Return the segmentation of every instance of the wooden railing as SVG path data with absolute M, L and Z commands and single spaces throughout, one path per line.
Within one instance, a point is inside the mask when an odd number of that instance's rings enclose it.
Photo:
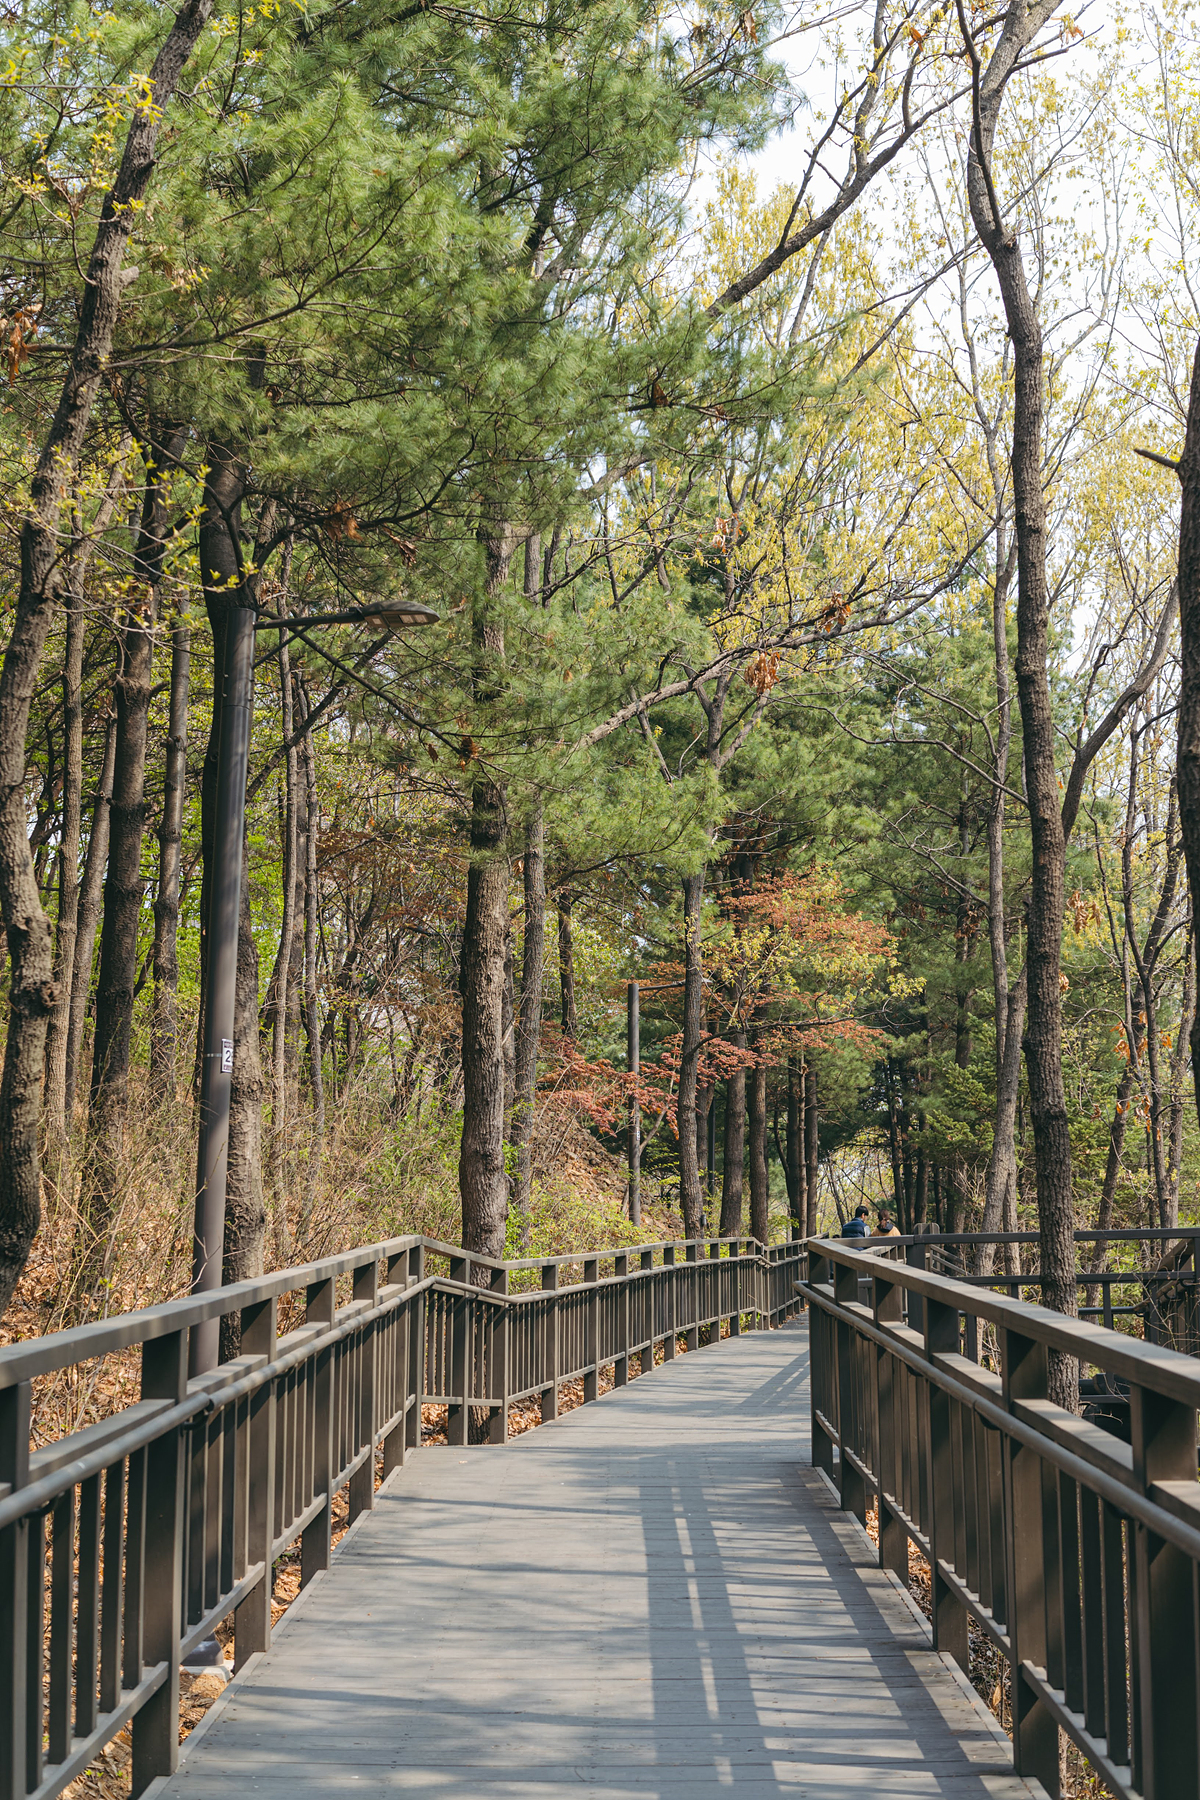
M 538 1399 L 543 1419 L 556 1416 L 562 1383 L 581 1380 L 585 1401 L 597 1397 L 601 1369 L 611 1364 L 617 1385 L 685 1344 L 697 1348 L 701 1332 L 778 1324 L 799 1309 L 794 1285 L 803 1247 L 788 1244 L 765 1251 L 751 1240 L 705 1240 L 505 1264 L 408 1236 L 230 1287 L 0 1349 L 0 1800 L 51 1800 L 132 1720 L 132 1796 L 175 1768 L 178 1755 L 180 1662 L 232 1615 L 238 1666 L 270 1644 L 273 1561 L 299 1541 L 302 1585 L 330 1565 L 333 1498 L 346 1489 L 350 1520 L 374 1506 L 377 1477 L 387 1478 L 420 1441 L 422 1404 L 445 1403 L 450 1443 L 466 1444 L 472 1417 L 492 1442 L 506 1438 L 512 1402 Z M 30 1453 L 30 1420 L 36 1385 L 101 1359 L 140 1357 L 140 1395 L 131 1405 Z M 207 1319 L 240 1314 L 242 1355 L 204 1376 L 188 1379 L 188 1333 Z
M 1200 1487 L 1197 1480 L 1197 1412 L 1200 1407 L 1200 1360 L 907 1265 L 903 1246 L 858 1249 L 814 1238 L 801 1294 L 811 1305 L 812 1455 L 837 1488 L 843 1506 L 864 1522 L 877 1501 L 879 1562 L 908 1582 L 910 1542 L 926 1558 L 930 1572 L 934 1644 L 968 1668 L 968 1621 L 972 1619 L 1010 1665 L 1015 1767 L 1059 1796 L 1059 1730 L 1066 1732 L 1114 1795 L 1151 1800 L 1196 1800 L 1200 1792 L 1197 1685 L 1200 1668 Z M 1048 1351 L 1077 1357 L 1083 1371 L 1128 1385 L 1131 1444 L 1127 1444 L 1048 1400 Z

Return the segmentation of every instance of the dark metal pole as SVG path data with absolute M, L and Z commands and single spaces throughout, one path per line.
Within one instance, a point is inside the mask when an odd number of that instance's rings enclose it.
M 246 790 L 252 711 L 255 612 L 242 604 L 232 606 L 227 617 L 221 685 L 222 698 L 205 991 L 205 1017 L 196 1190 L 192 1292 L 201 1294 L 221 1286 L 226 1202 L 230 1100 L 233 1069 L 235 1001 Z M 220 1320 L 213 1318 L 190 1332 L 189 1372 L 195 1375 L 217 1366 Z
M 631 1223 L 638 1227 L 641 1223 L 640 1178 L 641 1137 L 641 1111 L 636 1094 L 631 1094 L 630 1101 L 628 1144 L 629 1178 L 629 1215 Z M 630 1074 L 637 1075 L 640 1070 L 640 1010 L 638 981 L 628 983 L 627 1004 L 627 1064 Z

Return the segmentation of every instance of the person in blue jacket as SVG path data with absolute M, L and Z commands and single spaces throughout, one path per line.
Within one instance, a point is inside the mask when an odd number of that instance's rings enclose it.
M 841 1236 L 845 1238 L 865 1238 L 870 1235 L 869 1216 L 867 1206 L 861 1205 L 856 1209 L 854 1217 L 844 1223 L 841 1230 Z

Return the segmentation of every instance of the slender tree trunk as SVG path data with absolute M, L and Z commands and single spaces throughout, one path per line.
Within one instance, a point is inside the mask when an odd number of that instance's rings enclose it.
M 746 1069 L 742 1067 L 728 1075 L 726 1086 L 721 1207 L 719 1231 L 721 1236 L 729 1238 L 740 1236 L 742 1232 L 746 1120 Z M 745 1049 L 746 1033 L 740 1029 L 734 1033 L 734 1043 L 740 1049 Z
M 243 847 L 235 999 L 233 1074 L 230 1093 L 227 1198 L 223 1247 L 222 1280 L 228 1285 L 263 1273 L 266 1218 L 261 1137 L 264 1087 L 260 1048 L 259 1005 L 259 966 L 250 907 L 248 840 Z M 231 1314 L 222 1319 L 221 1360 L 226 1362 L 241 1353 L 241 1314 Z
M 510 1186 L 505 1165 L 505 1084 L 503 1019 L 506 951 L 509 940 L 509 874 L 505 790 L 481 768 L 473 783 L 470 826 L 470 862 L 460 964 L 464 1106 L 459 1172 L 464 1248 L 495 1258 L 503 1256 Z M 504 661 L 504 633 L 491 604 L 505 579 L 513 546 L 510 532 L 486 539 L 487 579 L 485 593 L 473 613 L 476 703 L 486 712 L 498 695 L 497 672 Z
M 286 1047 L 296 916 L 297 785 L 298 781 L 297 749 L 293 745 L 285 752 L 282 860 L 283 912 L 278 949 L 270 987 L 272 1027 L 272 1114 L 270 1148 L 270 1185 L 277 1209 L 281 1261 L 288 1255 L 288 1229 L 284 1183 L 284 1157 L 287 1123 L 287 1068 Z M 289 745 L 295 729 L 292 674 L 287 640 L 281 635 L 278 657 L 281 700 L 281 723 L 285 745 Z
M 998 219 L 988 166 L 1004 91 L 1023 45 L 1037 28 L 1037 20 L 1016 8 L 1015 3 L 980 85 L 966 178 L 972 219 L 992 263 L 1003 302 L 1014 361 L 1011 465 L 1018 572 L 1016 680 L 1020 705 L 1032 855 L 1027 924 L 1025 1052 L 1033 1126 L 1044 1303 L 1068 1315 L 1077 1311 L 1071 1154 L 1062 1066 L 1061 942 L 1065 896 L 1065 838 L 1056 754 L 1056 734 L 1048 675 L 1048 598 L 1046 572 L 1046 514 L 1041 462 L 1044 394 L 1042 335 L 1017 236 Z M 1076 1358 L 1050 1352 L 1049 1396 L 1067 1408 L 1078 1410 L 1078 1364 Z
M 807 1236 L 816 1236 L 818 1226 L 818 1177 L 819 1155 L 818 1116 L 818 1086 L 816 1068 L 808 1062 L 805 1072 L 804 1096 L 806 1186 Z
M 78 926 L 74 949 L 67 1031 L 65 1083 L 65 1114 L 68 1124 L 73 1116 L 88 1003 L 90 995 L 96 935 L 98 929 L 109 842 L 109 823 L 115 764 L 116 728 L 115 712 L 110 712 L 106 726 L 105 742 L 78 902 Z
M 57 997 L 48 1025 L 46 1056 L 47 1069 L 45 1103 L 48 1141 L 62 1150 L 68 1136 L 70 1121 L 66 1106 L 68 1034 L 72 975 L 79 914 L 82 813 L 82 672 L 85 626 L 82 592 L 67 593 L 67 626 L 62 689 L 64 721 L 63 813 L 58 862 L 58 915 L 55 940 L 54 975 Z
M 524 1253 L 528 1243 L 528 1220 L 532 1163 L 531 1141 L 544 986 L 546 898 L 543 813 L 539 804 L 526 827 L 523 868 L 524 933 L 515 1074 L 515 1095 L 509 1136 L 516 1153 L 516 1183 L 515 1204 L 521 1220 L 521 1239 Z M 527 554 L 526 567 L 527 575 L 531 565 Z M 532 567 L 538 566 L 535 554 Z
M 507 915 L 504 954 L 504 979 L 502 992 L 501 1039 L 504 1080 L 504 1108 L 507 1132 L 511 1139 L 511 1115 L 516 1096 L 517 1043 L 515 976 L 515 958 L 511 917 Z
M 703 1012 L 703 971 L 701 937 L 702 907 L 705 877 L 703 871 L 682 878 L 685 949 L 685 974 L 682 1041 L 677 1104 L 680 1166 L 680 1199 L 685 1239 L 701 1238 L 704 1231 L 704 1203 L 696 1141 L 696 1101 Z
M 1200 940 L 1200 910 L 1195 901 L 1200 892 L 1200 341 L 1193 360 L 1184 450 L 1177 467 L 1182 489 L 1178 567 L 1181 644 L 1181 673 L 1177 753 L 1177 780 L 1181 832 L 1192 900 L 1193 958 Z M 1200 1020 L 1194 1016 L 1190 1035 L 1193 1071 L 1200 1069 Z M 1194 1080 L 1195 1100 L 1200 1113 L 1200 1080 Z
M 631 1224 L 638 1228 L 641 1224 L 641 1194 L 640 1181 L 642 1152 L 641 1133 L 641 1105 L 637 1092 L 632 1092 L 629 1099 L 628 1120 L 628 1214 Z M 627 1072 L 636 1080 L 640 1074 L 640 997 L 639 984 L 635 981 L 628 983 L 627 1002 Z
M 315 1202 L 323 1153 L 326 1123 L 317 970 L 319 927 L 318 846 L 320 820 L 315 747 L 311 729 L 305 731 L 301 746 L 305 781 L 305 808 L 306 812 L 304 914 L 303 1019 L 309 1054 L 309 1076 L 313 1113 L 312 1134 L 298 1234 L 301 1246 L 305 1244 Z
M 1178 1224 L 1179 1188 L 1183 1148 L 1183 1134 L 1185 1079 L 1188 1047 L 1196 1013 L 1197 990 L 1195 949 L 1191 934 L 1192 926 L 1189 918 L 1189 938 L 1185 959 L 1178 1032 L 1171 1061 L 1171 1071 L 1168 1175 L 1170 1212 L 1168 1223 L 1172 1227 Z
M 144 497 L 133 573 L 141 596 L 126 614 L 121 636 L 121 666 L 115 686 L 117 733 L 107 880 L 105 884 L 88 1129 L 93 1151 L 93 1180 L 87 1181 L 87 1213 L 93 1231 L 102 1232 L 106 1226 L 114 1175 L 113 1157 L 119 1152 L 127 1108 L 140 920 L 144 896 L 142 858 L 146 816 L 146 763 L 155 620 L 168 530 L 166 477 L 182 446 L 182 431 L 166 432 L 152 423 L 148 435 Z
M 803 1084 L 802 1065 L 793 1053 L 788 1059 L 787 1076 L 787 1108 L 785 1154 L 785 1178 L 794 1238 L 804 1238 L 807 1226 L 805 1183 L 806 1170 L 803 1141 Z
M 765 1063 L 758 1061 L 750 1073 L 749 1120 L 750 1217 L 750 1235 L 765 1246 L 769 1238 L 769 1167 L 767 1151 L 768 1072 Z
M 578 1037 L 578 1027 L 573 952 L 573 922 L 572 915 L 574 896 L 569 893 L 562 893 L 557 900 L 558 944 L 558 956 L 560 987 L 560 1018 L 563 1037 L 573 1044 Z
M 182 595 L 171 633 L 170 697 L 162 814 L 158 834 L 159 853 L 157 891 L 154 905 L 153 990 L 150 1035 L 150 1080 L 152 1092 L 159 1098 L 175 1099 L 178 1078 L 178 925 L 181 894 L 182 838 L 187 776 L 187 741 L 190 689 L 191 632 Z

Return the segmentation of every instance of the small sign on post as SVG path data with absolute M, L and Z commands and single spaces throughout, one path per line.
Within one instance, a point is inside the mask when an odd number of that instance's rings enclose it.
M 233 1040 L 222 1038 L 221 1043 L 221 1075 L 232 1075 L 234 1062 L 234 1045 Z

